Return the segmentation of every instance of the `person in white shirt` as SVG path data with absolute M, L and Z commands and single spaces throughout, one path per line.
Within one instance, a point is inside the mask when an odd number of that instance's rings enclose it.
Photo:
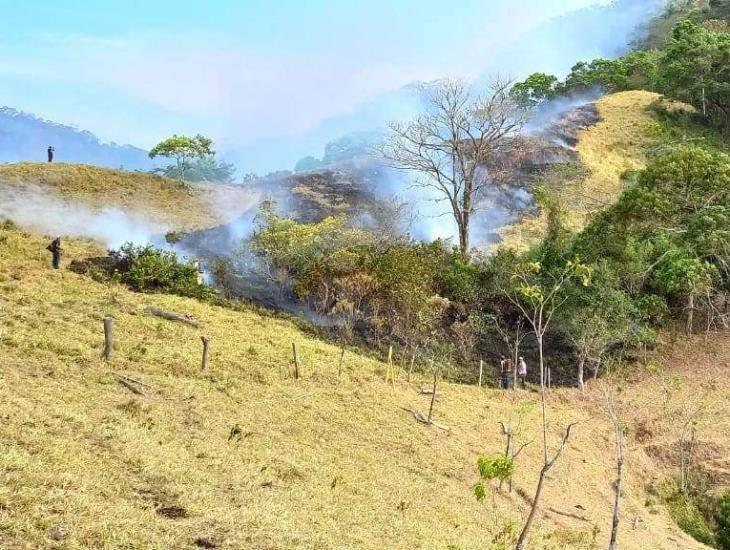
M 526 389 L 527 365 L 523 357 L 519 357 L 517 368 L 517 373 L 520 386 L 524 389 Z

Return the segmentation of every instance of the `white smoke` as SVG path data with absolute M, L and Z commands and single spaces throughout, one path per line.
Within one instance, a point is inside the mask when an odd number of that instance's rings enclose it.
M 0 186 L 0 218 L 9 219 L 22 227 L 47 234 L 64 236 L 92 238 L 101 242 L 109 249 L 117 248 L 127 242 L 138 244 L 151 244 L 170 229 L 166 224 L 151 221 L 140 215 L 133 215 L 114 207 L 105 207 L 97 211 L 81 203 L 69 200 L 44 188 L 31 184 L 21 186 Z

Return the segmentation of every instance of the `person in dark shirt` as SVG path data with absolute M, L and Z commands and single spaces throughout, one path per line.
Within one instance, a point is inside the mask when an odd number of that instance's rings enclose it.
M 47 151 L 48 157 L 48 161 L 49 163 L 53 162 L 54 155 L 55 151 L 55 149 L 53 146 L 49 146 Z
M 60 236 L 58 236 L 48 245 L 47 250 L 52 253 L 52 264 L 54 269 L 60 269 L 61 253 L 62 253 L 61 240 Z
M 511 382 L 512 366 L 512 361 L 504 356 L 502 355 L 500 360 L 501 380 L 502 389 L 506 390 L 510 389 Z

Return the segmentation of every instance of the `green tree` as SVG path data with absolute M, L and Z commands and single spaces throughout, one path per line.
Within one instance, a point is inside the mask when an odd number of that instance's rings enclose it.
M 235 173 L 235 168 L 233 164 L 218 160 L 209 155 L 204 157 L 196 159 L 189 163 L 184 169 L 185 180 L 191 182 L 207 182 L 228 183 L 232 183 Z M 174 179 L 182 179 L 182 174 L 176 165 L 171 165 L 159 171 L 165 176 Z
M 557 77 L 553 75 L 539 72 L 536 72 L 527 77 L 524 81 L 515 83 L 509 94 L 518 102 L 523 105 L 530 107 L 534 107 L 552 99 L 558 95 L 559 91 L 558 86 L 559 82 Z
M 558 88 L 565 92 L 583 90 L 598 86 L 608 92 L 613 92 L 631 89 L 653 89 L 657 70 L 657 53 L 650 51 L 636 51 L 616 59 L 596 59 L 590 62 L 579 62 L 573 66 L 564 83 Z
M 681 299 L 686 299 L 686 310 L 687 318 L 686 327 L 688 335 L 692 333 L 696 297 L 707 292 L 712 286 L 717 274 L 713 266 L 709 263 L 685 251 L 676 251 L 676 253 L 665 255 L 658 265 L 654 275 L 654 280 L 667 294 L 675 296 Z
M 727 130 L 730 123 L 730 33 L 722 32 L 714 32 L 689 20 L 678 23 L 674 30 L 658 67 L 658 88 L 660 92 L 690 103 L 703 113 L 710 121 Z
M 175 159 L 176 165 L 175 167 L 181 181 L 185 181 L 186 171 L 189 169 L 191 161 L 214 155 L 215 153 L 212 149 L 212 140 L 199 134 L 194 137 L 181 136 L 175 135 L 162 141 L 150 150 L 149 157 L 154 159 L 159 156 Z

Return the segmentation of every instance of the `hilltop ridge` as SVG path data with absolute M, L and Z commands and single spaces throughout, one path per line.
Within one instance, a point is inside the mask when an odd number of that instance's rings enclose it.
M 153 168 L 158 165 L 149 158 L 146 150 L 130 145 L 120 145 L 116 143 L 103 143 L 93 133 L 66 125 L 46 120 L 10 107 L 0 107 L 0 162 L 14 162 L 31 159 L 44 160 L 47 146 L 54 145 L 57 149 L 57 160 L 76 163 L 85 163 L 114 168 L 122 167 L 128 170 Z

